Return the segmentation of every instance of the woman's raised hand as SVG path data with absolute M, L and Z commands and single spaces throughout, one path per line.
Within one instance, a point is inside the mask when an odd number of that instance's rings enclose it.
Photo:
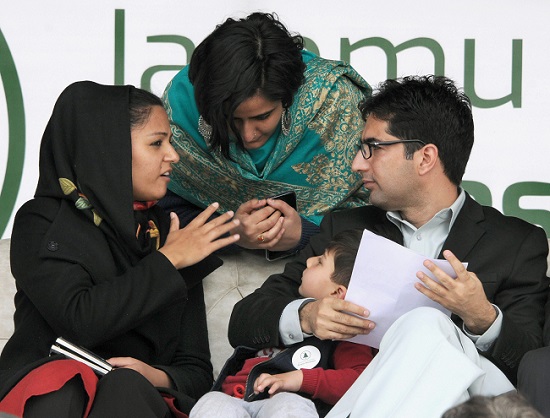
M 239 225 L 239 220 L 235 219 L 231 220 L 234 214 L 231 210 L 209 221 L 210 216 L 214 214 L 219 205 L 218 203 L 214 203 L 209 206 L 184 228 L 179 229 L 179 218 L 174 212 L 170 213 L 171 221 L 170 229 L 164 246 L 159 249 L 177 269 L 180 269 L 195 264 L 214 252 L 222 248 L 239 240 L 239 234 L 233 234 L 224 238 L 219 238 L 226 234 Z

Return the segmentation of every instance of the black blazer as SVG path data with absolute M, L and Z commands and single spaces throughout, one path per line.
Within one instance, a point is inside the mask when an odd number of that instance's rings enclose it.
M 548 246 L 548 241 L 542 229 L 519 219 L 505 216 L 493 208 L 481 206 L 466 194 L 466 200 L 442 248 L 449 249 L 462 261 L 469 263 L 468 269 L 477 274 L 483 285 L 488 300 L 499 307 L 503 313 L 503 321 L 500 335 L 488 351 L 481 353 L 503 371 L 514 384 L 519 363 L 525 352 L 542 346 L 542 332 L 545 304 L 550 280 L 546 277 Z M 299 255 L 296 261 L 287 264 L 283 273 L 270 276 L 261 287 L 234 306 L 229 326 L 229 339 L 233 346 L 244 345 L 260 347 L 280 345 L 279 320 L 283 310 L 291 301 L 300 298 L 298 289 L 307 258 L 322 254 L 332 236 L 341 231 L 358 228 L 370 230 L 402 244 L 403 238 L 398 228 L 386 218 L 386 212 L 373 206 L 334 212 L 325 217 L 321 225 L 321 232 L 312 238 L 309 244 Z M 453 319 L 458 326 L 462 326 L 462 320 L 454 314 Z
M 208 342 L 202 278 L 222 264 L 219 258 L 212 256 L 193 266 L 178 271 L 161 252 L 154 251 L 132 266 L 123 252 L 110 245 L 103 232 L 82 215 L 71 202 L 48 198 L 38 198 L 28 202 L 18 211 L 11 239 L 11 265 L 17 288 L 15 299 L 15 330 L 0 356 L 0 399 L 16 382 L 33 368 L 47 360 L 51 345 L 59 335 L 104 357 L 131 356 L 165 371 L 173 381 L 176 391 L 171 391 L 178 401 L 181 409 L 188 411 L 196 399 L 209 390 L 213 381 Z

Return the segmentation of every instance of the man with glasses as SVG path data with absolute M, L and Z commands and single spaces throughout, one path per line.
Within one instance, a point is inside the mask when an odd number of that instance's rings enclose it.
M 364 228 L 393 240 L 429 258 L 446 258 L 458 276 L 454 280 L 428 261 L 425 265 L 437 278 L 436 282 L 419 271 L 416 289 L 451 311 L 454 324 L 434 309 L 422 308 L 414 310 L 400 318 L 384 336 L 379 353 L 329 416 L 408 416 L 439 416 L 448 408 L 474 394 L 495 395 L 513 389 L 519 361 L 526 352 L 541 346 L 544 306 L 549 284 L 546 274 L 547 239 L 543 230 L 516 218 L 506 217 L 495 209 L 479 205 L 460 186 L 474 140 L 474 127 L 469 99 L 448 78 L 429 76 L 386 81 L 375 94 L 360 105 L 366 123 L 352 168 L 362 176 L 364 187 L 370 191 L 370 206 L 334 212 L 324 218 L 320 232 L 281 274 L 273 275 L 258 289 L 235 306 L 230 322 L 229 337 L 231 344 L 264 347 L 271 345 L 291 345 L 313 335 L 323 339 L 345 339 L 370 332 L 376 325 L 368 319 L 368 309 L 343 300 L 304 300 L 299 298 L 300 277 L 308 257 L 322 254 L 332 235 L 347 229 Z M 400 262 L 388 254 L 388 263 Z M 461 261 L 469 263 L 465 269 Z

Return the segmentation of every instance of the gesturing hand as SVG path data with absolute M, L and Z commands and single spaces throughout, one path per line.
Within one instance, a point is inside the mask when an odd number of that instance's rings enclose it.
M 218 203 L 213 203 L 202 212 L 185 227 L 179 230 L 179 219 L 175 213 L 170 213 L 171 221 L 170 229 L 164 246 L 159 249 L 170 261 L 177 269 L 180 269 L 195 264 L 217 250 L 235 242 L 239 239 L 239 235 L 235 234 L 224 238 L 219 238 L 223 235 L 239 224 L 239 220 L 231 220 L 233 213 L 232 211 L 227 212 L 209 221 L 209 217 L 215 212 L 218 207 Z
M 481 335 L 489 328 L 496 318 L 496 311 L 486 296 L 481 282 L 475 273 L 469 272 L 450 250 L 446 250 L 443 254 L 445 258 L 451 265 L 457 275 L 456 280 L 452 278 L 433 263 L 427 260 L 424 262 L 424 266 L 433 273 L 437 280 L 437 282 L 422 272 L 418 271 L 417 276 L 423 283 L 415 283 L 415 288 L 428 297 L 462 318 L 468 330 L 476 334 Z

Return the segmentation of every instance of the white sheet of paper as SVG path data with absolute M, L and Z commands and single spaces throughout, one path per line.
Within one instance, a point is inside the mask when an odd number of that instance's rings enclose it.
M 421 281 L 415 276 L 419 270 L 434 278 L 431 272 L 423 266 L 423 262 L 428 259 L 432 261 L 450 276 L 456 278 L 455 273 L 448 261 L 430 258 L 419 254 L 390 240 L 365 230 L 360 245 L 345 299 L 365 308 L 370 311 L 369 319 L 376 323 L 375 328 L 367 335 L 359 335 L 351 339 L 351 341 L 379 348 L 382 337 L 395 320 L 405 313 L 417 307 L 426 306 L 435 308 L 450 316 L 450 311 L 422 294 L 414 288 L 414 284 Z

